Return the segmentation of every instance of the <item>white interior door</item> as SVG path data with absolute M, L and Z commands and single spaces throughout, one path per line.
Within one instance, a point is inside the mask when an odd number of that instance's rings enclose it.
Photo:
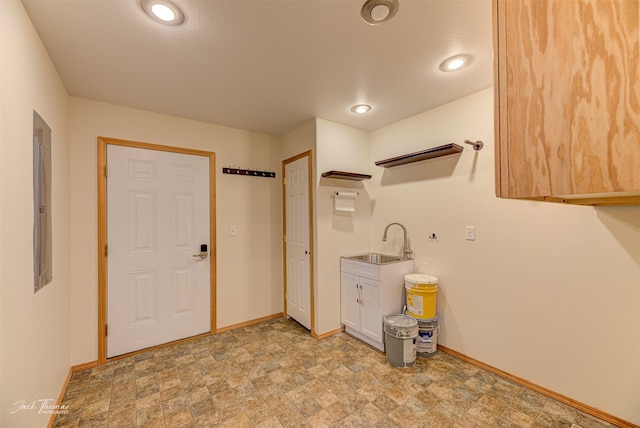
M 303 157 L 285 165 L 285 177 L 286 241 L 286 279 L 287 301 L 287 314 L 308 329 L 311 329 L 311 320 L 310 271 L 310 263 L 311 253 L 309 233 L 310 229 L 309 204 L 308 157 Z
M 107 243 L 108 247 L 107 266 L 107 358 L 203 333 L 209 332 L 211 327 L 209 239 L 210 235 L 209 182 L 209 163 L 208 157 L 113 145 L 107 145 Z M 207 245 L 207 258 L 193 257 L 201 252 L 201 245 Z

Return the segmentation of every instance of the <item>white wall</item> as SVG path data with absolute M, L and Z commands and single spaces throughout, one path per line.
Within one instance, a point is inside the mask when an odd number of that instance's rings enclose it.
M 280 157 L 282 161 L 286 160 L 307 151 L 314 151 L 316 144 L 316 119 L 312 119 L 281 137 L 280 144 Z M 279 179 L 280 185 L 282 182 L 281 173 Z M 281 172 L 281 164 L 279 170 Z
M 373 204 L 369 181 L 356 181 L 322 178 L 322 173 L 333 170 L 366 174 L 371 168 L 369 164 L 369 132 L 321 119 L 317 119 L 317 134 L 315 188 L 315 205 L 314 218 L 315 222 L 316 286 L 316 333 L 321 334 L 340 328 L 340 305 L 335 303 L 340 301 L 340 256 L 347 256 L 366 252 L 370 250 L 371 220 Z M 358 192 L 355 202 L 355 212 L 351 213 L 335 211 L 333 193 L 340 190 Z
M 0 365 L 0 427 L 44 426 L 50 416 L 34 410 L 22 410 L 12 414 L 13 404 L 23 401 L 29 405 L 40 400 L 57 398 L 70 366 L 70 337 L 69 330 L 70 314 L 69 197 L 68 95 L 20 1 L 4 0 L 0 2 L 0 91 L 2 95 L 0 115 L 0 274 L 0 342 L 2 347 Z M 32 142 L 33 110 L 37 111 L 52 129 L 52 189 L 53 281 L 37 293 L 33 294 L 33 153 Z
M 340 264 L 339 257 L 368 251 L 370 247 L 370 236 L 371 214 L 373 204 L 368 183 L 335 179 L 322 178 L 321 173 L 332 170 L 366 173 L 370 170 L 369 161 L 369 133 L 364 131 L 326 120 L 316 118 L 298 127 L 281 138 L 280 158 L 284 160 L 309 150 L 312 150 L 313 178 L 313 223 L 314 245 L 312 252 L 314 259 L 314 277 L 315 333 L 321 335 L 340 328 L 340 305 L 335 303 L 340 301 Z M 339 190 L 357 191 L 361 194 L 356 199 L 356 213 L 334 212 L 332 194 Z
M 102 136 L 165 145 L 212 151 L 216 153 L 217 278 L 217 327 L 219 328 L 282 312 L 282 293 L 280 191 L 279 180 L 223 174 L 221 169 L 227 166 L 263 170 L 277 170 L 279 153 L 277 138 L 261 134 L 71 97 L 71 140 L 72 245 L 72 363 L 78 364 L 97 360 L 97 137 Z M 229 228 L 233 224 L 237 229 L 237 237 L 229 237 Z
M 374 248 L 382 252 L 397 253 L 401 244 L 400 239 L 383 244 L 376 238 L 390 221 L 400 221 L 408 227 L 417 263 L 425 260 L 440 279 L 437 306 L 442 328 L 439 343 L 525 379 L 634 423 L 640 423 L 640 221 L 640 207 L 613 207 L 599 208 L 499 199 L 494 196 L 493 91 L 488 89 L 371 133 L 371 162 L 452 142 L 465 146 L 463 154 L 391 169 L 374 168 L 373 182 L 376 199 L 373 221 Z M 463 144 L 464 139 L 485 141 L 485 148 L 478 152 Z M 463 231 L 466 225 L 476 226 L 476 241 L 466 241 Z M 436 243 L 427 237 L 434 232 L 439 237 Z

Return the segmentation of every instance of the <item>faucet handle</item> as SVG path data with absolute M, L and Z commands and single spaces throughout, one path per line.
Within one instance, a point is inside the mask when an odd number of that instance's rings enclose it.
M 413 252 L 411 248 L 411 244 L 409 239 L 407 239 L 405 248 L 404 249 L 404 259 L 410 259 L 413 254 Z

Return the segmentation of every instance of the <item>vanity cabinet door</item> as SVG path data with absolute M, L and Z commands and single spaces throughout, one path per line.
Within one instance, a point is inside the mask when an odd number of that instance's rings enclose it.
M 378 342 L 383 342 L 383 324 L 382 301 L 382 282 L 364 278 L 360 278 L 360 283 L 362 300 L 361 309 L 361 331 L 362 333 Z
M 358 331 L 360 330 L 360 302 L 359 278 L 355 275 L 343 272 L 341 275 L 341 321 L 345 326 Z

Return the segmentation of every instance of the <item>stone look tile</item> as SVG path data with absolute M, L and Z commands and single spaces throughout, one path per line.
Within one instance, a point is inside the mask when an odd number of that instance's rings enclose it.
M 86 427 L 103 426 L 107 424 L 108 418 L 108 411 L 103 411 L 103 412 L 91 414 L 92 415 L 86 415 L 83 413 L 78 423 L 78 427 Z
M 184 397 L 185 395 L 184 389 L 183 389 L 181 385 L 177 385 L 171 387 L 167 389 L 161 389 L 160 395 L 163 402 L 166 401 L 179 397 Z
M 136 398 L 140 399 L 155 393 L 159 393 L 160 389 L 156 376 L 148 376 L 140 378 L 136 378 L 135 385 L 136 394 Z
M 357 413 L 353 413 L 347 417 L 340 421 L 340 422 L 337 426 L 345 428 L 356 428 L 374 426 L 373 424 L 370 424 L 363 420 L 361 416 Z
M 334 404 L 335 403 L 340 402 L 340 400 L 334 393 L 329 391 L 326 391 L 321 393 L 316 397 L 316 401 L 319 403 L 322 408 L 326 408 Z
M 325 409 L 329 414 L 332 421 L 336 423 L 353 413 L 354 409 L 350 406 L 340 401 L 338 401 L 325 408 Z
M 82 418 L 89 418 L 97 415 L 108 414 L 110 405 L 110 398 L 105 398 L 105 399 L 91 403 L 85 403 L 82 410 Z
M 196 403 L 202 401 L 206 399 L 211 399 L 211 396 L 208 389 L 205 387 L 199 387 L 201 388 L 194 389 L 189 392 L 187 396 L 187 401 L 191 404 Z
M 254 426 L 248 416 L 244 413 L 241 413 L 236 416 L 232 418 L 225 421 L 223 426 L 226 428 L 249 428 Z
M 539 415 L 543 408 L 546 401 L 546 397 L 542 397 L 545 399 L 540 403 L 532 400 L 527 397 L 523 397 L 519 395 L 511 402 L 510 407 L 517 411 L 525 414 L 535 419 Z
M 329 413 L 325 409 L 321 409 L 321 410 L 308 417 L 305 422 L 310 426 L 316 428 L 326 427 L 328 428 L 332 426 L 333 422 Z
M 201 427 L 205 428 L 218 426 L 222 426 L 222 422 L 217 412 L 213 411 L 204 414 L 194 419 L 194 423 L 196 427 Z
M 110 406 L 108 418 L 109 422 L 121 420 L 127 420 L 134 421 L 136 416 L 136 411 L 135 402 L 131 401 L 131 402 L 122 405 L 116 406 Z
M 256 425 L 269 419 L 274 416 L 272 410 L 265 404 L 260 405 L 249 409 L 245 409 L 245 412 L 253 424 Z
M 369 426 L 373 426 L 375 424 L 385 416 L 385 413 L 379 409 L 371 403 L 369 403 L 357 412 L 363 422 L 364 423 Z
M 447 417 L 453 420 L 455 420 L 459 418 L 468 411 L 468 407 L 460 405 L 462 404 L 453 400 L 443 400 L 432 410 Z
M 153 407 L 144 409 L 145 410 L 138 410 L 136 416 L 136 425 L 142 427 L 149 427 L 164 426 L 164 417 L 162 407 L 158 406 Z
M 562 428 L 614 428 L 607 423 L 450 356 L 439 352 L 430 358 L 418 358 L 413 368 L 400 369 L 388 365 L 385 355 L 343 333 L 318 341 L 293 321 L 278 319 L 120 359 L 73 375 L 63 396 L 63 403 L 69 406 L 69 413 L 56 416 L 53 426 L 57 428 L 102 427 L 133 428 L 226 427 L 288 427 L 437 428 L 441 427 Z
M 173 428 L 192 426 L 193 422 L 192 416 L 189 409 L 186 407 L 168 416 L 165 413 L 164 421 L 165 419 L 165 426 Z
M 165 417 L 172 415 L 181 411 L 185 409 L 189 410 L 189 406 L 184 396 L 178 396 L 162 403 L 163 411 Z
M 282 425 L 276 417 L 272 417 L 256 425 L 255 426 L 259 428 L 282 428 Z
M 490 408 L 486 407 L 479 403 L 477 403 L 468 410 L 461 418 L 465 423 L 465 426 L 467 421 L 471 422 L 477 426 L 486 427 L 491 426 L 497 419 L 500 414 L 500 411 L 498 411 L 494 408 Z
M 614 428 L 614 426 L 604 421 L 595 418 L 582 412 L 577 412 L 574 424 L 580 427 L 585 428 Z
M 403 426 L 410 426 L 418 420 L 418 416 L 413 413 L 410 409 L 406 407 L 400 406 L 390 413 L 388 415 L 393 421 Z
M 299 412 L 295 409 L 286 409 L 282 412 L 277 414 L 277 418 L 281 424 L 285 427 L 296 426 L 304 420 L 304 416 Z
M 189 405 L 191 412 L 193 418 L 196 418 L 206 413 L 216 410 L 216 408 L 211 398 L 210 397 L 204 399 L 200 401 Z
M 109 428 L 136 428 L 135 417 L 133 420 L 125 419 L 122 420 L 108 421 L 107 426 Z
M 485 408 L 492 413 L 501 414 L 508 406 L 508 404 L 500 400 L 488 395 L 484 395 L 476 402 L 481 405 Z
M 406 392 L 401 386 L 398 385 L 386 391 L 385 395 L 389 398 L 393 400 L 396 404 L 401 405 L 405 403 L 412 396 Z
M 497 422 L 496 421 L 496 426 L 503 427 L 517 427 L 528 428 L 532 426 L 535 420 L 534 418 L 509 407 L 504 412 L 499 418 Z
M 417 416 L 421 416 L 427 413 L 431 408 L 426 404 L 415 397 L 411 397 L 406 403 L 405 401 L 404 407 L 408 408 L 411 412 Z

